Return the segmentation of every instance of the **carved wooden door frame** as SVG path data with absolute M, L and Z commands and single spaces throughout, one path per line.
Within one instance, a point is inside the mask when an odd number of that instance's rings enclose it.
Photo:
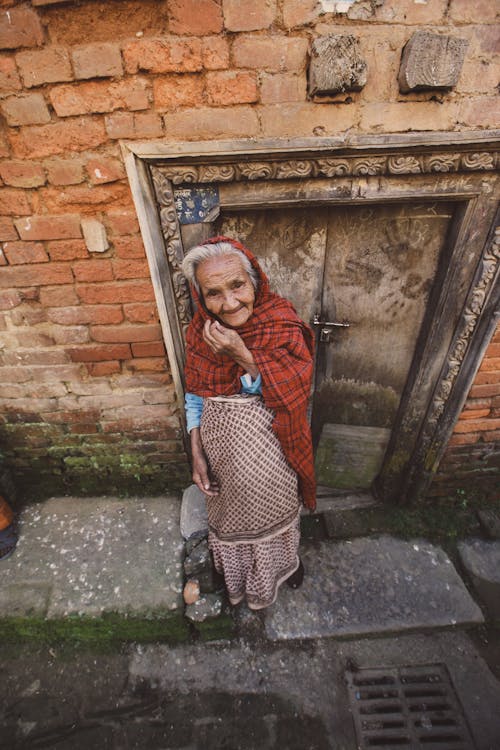
M 456 203 L 455 217 L 441 257 L 383 466 L 374 488 L 381 500 L 412 501 L 424 495 L 436 470 L 496 324 L 500 297 L 500 235 L 497 194 L 500 130 L 465 133 L 418 133 L 326 139 L 260 140 L 165 143 L 121 143 L 150 268 L 166 347 L 179 404 L 183 403 L 184 330 L 191 316 L 189 291 L 180 269 L 184 246 L 190 246 L 212 234 L 210 222 L 180 226 L 174 201 L 177 186 L 217 185 L 221 211 L 281 207 L 451 200 Z

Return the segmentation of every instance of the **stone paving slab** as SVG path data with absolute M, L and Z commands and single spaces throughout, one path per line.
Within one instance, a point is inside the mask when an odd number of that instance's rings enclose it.
M 484 619 L 480 609 L 473 600 L 450 560 L 443 550 L 425 541 L 404 541 L 388 536 L 379 536 L 339 543 L 323 542 L 305 546 L 301 552 L 306 574 L 302 588 L 293 591 L 285 585 L 281 588 L 277 602 L 265 613 L 265 629 L 267 637 L 272 640 L 312 638 L 327 636 L 351 636 L 481 623 Z
M 458 548 L 461 561 L 469 576 L 476 592 L 480 599 L 486 606 L 491 617 L 496 620 L 500 620 L 500 540 L 488 541 L 477 539 L 469 539 L 459 543 Z
M 103 498 L 56 498 L 25 508 L 19 519 L 20 535 L 15 553 L 1 564 L 0 591 L 0 617 L 21 617 L 36 616 L 51 619 L 75 615 L 98 616 L 109 613 L 137 616 L 158 616 L 182 609 L 182 572 L 183 542 L 179 528 L 180 501 L 177 497 L 129 499 Z

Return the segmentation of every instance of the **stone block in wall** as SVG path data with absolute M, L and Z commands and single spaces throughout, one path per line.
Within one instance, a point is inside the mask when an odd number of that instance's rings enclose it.
M 312 45 L 309 72 L 309 96 L 328 96 L 347 91 L 360 91 L 366 83 L 367 77 L 367 64 L 361 55 L 357 38 L 350 35 L 328 35 L 316 39 Z
M 461 71 L 468 45 L 468 40 L 449 36 L 445 36 L 426 31 L 417 31 L 404 46 L 399 73 L 398 80 L 401 93 L 425 89 L 450 89 L 456 85 Z
M 106 231 L 102 223 L 96 219 L 82 219 L 81 226 L 86 245 L 89 252 L 104 252 L 109 248 L 109 244 L 107 240 Z

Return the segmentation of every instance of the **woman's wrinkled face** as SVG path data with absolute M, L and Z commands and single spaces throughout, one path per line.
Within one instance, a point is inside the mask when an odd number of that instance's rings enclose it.
M 196 276 L 207 310 L 225 325 L 234 328 L 242 326 L 247 322 L 253 313 L 255 297 L 255 290 L 249 275 L 245 269 L 239 257 L 235 255 L 228 255 L 208 259 L 200 263 L 196 271 Z

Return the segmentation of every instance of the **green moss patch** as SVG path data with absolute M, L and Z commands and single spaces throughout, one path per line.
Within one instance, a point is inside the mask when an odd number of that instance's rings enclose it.
M 85 645 L 114 644 L 121 642 L 161 642 L 176 644 L 189 640 L 190 630 L 181 614 L 163 618 L 150 618 L 128 617 L 116 614 L 106 614 L 99 618 L 72 616 L 62 619 L 48 619 L 37 617 L 8 617 L 0 619 L 0 643 L 15 643 L 33 641 L 53 644 L 70 643 Z

